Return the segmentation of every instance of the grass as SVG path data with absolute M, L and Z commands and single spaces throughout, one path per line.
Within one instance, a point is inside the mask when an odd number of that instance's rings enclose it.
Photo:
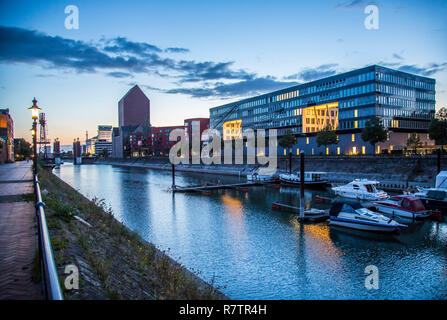
M 65 276 L 63 272 L 65 264 L 75 264 L 82 259 L 86 263 L 80 271 L 80 283 L 83 287 L 77 293 L 72 290 L 64 290 L 64 296 L 69 299 L 219 299 L 226 298 L 214 285 L 214 279 L 211 284 L 205 282 L 173 260 L 169 256 L 141 238 L 139 234 L 129 229 L 115 219 L 111 208 L 106 205 L 105 201 L 97 198 L 89 200 L 51 173 L 45 170 L 39 170 L 39 177 L 42 190 L 46 190 L 44 200 L 46 204 L 47 219 L 56 263 L 62 280 Z M 75 214 L 89 223 L 92 227 L 87 226 L 74 218 Z
M 31 278 L 34 283 L 40 283 L 41 281 L 41 267 L 40 262 L 39 251 L 40 250 L 36 249 L 35 254 L 33 260 L 32 278 Z

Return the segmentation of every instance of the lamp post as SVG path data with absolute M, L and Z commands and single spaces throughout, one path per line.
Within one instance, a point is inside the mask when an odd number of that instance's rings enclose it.
M 37 101 L 34 97 L 32 106 L 27 109 L 31 110 L 33 122 L 32 132 L 33 138 L 33 168 L 34 174 L 37 174 L 37 143 L 36 139 L 37 129 L 37 120 L 39 115 L 39 111 L 43 109 L 37 106 Z

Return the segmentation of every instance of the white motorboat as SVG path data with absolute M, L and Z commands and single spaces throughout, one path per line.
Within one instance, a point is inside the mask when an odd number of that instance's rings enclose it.
M 406 195 L 398 195 L 385 200 L 375 201 L 374 200 L 373 205 L 378 211 L 395 216 L 414 219 L 421 219 L 429 217 L 430 213 L 426 209 L 422 201 L 414 196 Z
M 304 172 L 304 184 L 306 187 L 317 188 L 323 188 L 327 186 L 327 181 L 325 178 L 326 176 L 326 172 Z M 279 178 L 282 184 L 296 186 L 300 187 L 300 171 L 295 174 L 280 174 Z
M 380 182 L 377 181 L 364 179 L 355 179 L 355 180 L 345 185 L 334 187 L 332 189 L 336 195 L 338 195 L 342 197 L 363 200 L 368 200 L 372 201 L 384 199 L 388 198 L 389 196 L 386 192 L 377 189 L 376 185 Z
M 406 226 L 395 221 L 379 213 L 374 212 L 362 206 L 359 202 L 353 201 L 334 201 L 330 210 L 330 223 L 331 225 L 366 231 L 381 232 L 389 233 L 399 231 L 399 229 Z

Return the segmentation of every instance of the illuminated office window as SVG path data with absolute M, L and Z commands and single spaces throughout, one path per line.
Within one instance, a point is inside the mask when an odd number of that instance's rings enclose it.
M 356 110 L 358 109 L 354 110 L 354 117 L 358 117 L 358 110 Z
M 300 149 L 298 147 L 296 152 L 298 156 L 300 153 Z
M 337 147 L 337 155 L 340 155 L 340 147 Z
M 356 154 L 357 152 L 357 151 L 356 147 L 353 147 L 352 150 L 353 154 Z
M 309 137 L 307 137 L 306 140 L 306 144 L 309 144 Z
M 362 146 L 362 154 L 365 154 L 366 153 L 366 149 L 365 146 Z
M 377 146 L 377 154 L 380 154 L 380 146 Z
M 355 142 L 355 134 L 352 134 L 351 140 L 353 141 L 351 142 Z
M 326 155 L 329 155 L 329 149 L 330 148 L 326 147 Z
M 358 128 L 358 121 L 355 121 L 354 123 L 354 127 L 357 128 Z

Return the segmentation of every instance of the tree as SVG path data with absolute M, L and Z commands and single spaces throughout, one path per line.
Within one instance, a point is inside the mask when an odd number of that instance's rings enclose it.
M 417 147 L 421 146 L 422 144 L 422 143 L 418 134 L 414 133 L 411 133 L 410 137 L 407 140 L 407 145 L 410 149 L 412 147 L 414 148 L 414 152 L 416 155 L 417 151 Z
M 284 135 L 280 138 L 278 143 L 280 147 L 282 147 L 288 149 L 290 153 L 290 149 L 297 143 L 297 138 L 295 137 L 290 129 L 288 129 Z
M 318 133 L 316 137 L 317 146 L 319 147 L 322 145 L 324 145 L 326 149 L 328 145 L 337 144 L 338 140 L 336 132 L 333 129 L 332 131 L 332 127 L 329 123 L 324 129 L 319 132 Z
M 434 118 L 430 123 L 429 128 L 429 135 L 430 139 L 435 140 L 436 145 L 441 145 L 441 146 L 443 150 L 443 146 L 447 144 L 447 120 L 442 120 Z
M 365 126 L 361 132 L 361 136 L 362 140 L 368 142 L 373 146 L 373 147 L 375 151 L 375 147 L 376 143 L 386 141 L 387 137 L 387 131 L 383 126 L 380 118 L 376 117 L 372 117 L 372 118 L 367 121 L 366 120 Z
M 28 157 L 30 157 L 33 152 L 32 149 L 31 144 L 24 139 L 22 138 L 17 138 L 15 139 L 14 140 L 14 152 L 17 158 L 18 159 L 22 159 Z
M 443 107 L 439 109 L 437 113 L 436 111 L 436 116 L 435 114 L 436 119 L 443 120 L 447 120 L 447 108 L 445 107 Z

